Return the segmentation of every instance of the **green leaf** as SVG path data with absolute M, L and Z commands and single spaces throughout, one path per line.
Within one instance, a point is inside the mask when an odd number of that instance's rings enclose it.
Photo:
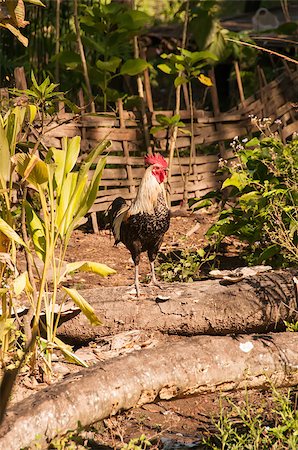
M 280 247 L 277 245 L 275 244 L 268 247 L 262 252 L 258 258 L 259 263 L 266 261 L 274 256 L 279 253 L 280 253 Z
M 115 56 L 110 59 L 111 60 L 105 61 L 97 60 L 96 64 L 97 68 L 104 72 L 106 71 L 108 72 L 115 73 L 121 63 L 121 58 Z
M 44 224 L 28 202 L 26 202 L 25 205 L 26 219 L 29 232 L 31 238 L 33 243 L 36 254 L 40 260 L 44 261 L 45 257 L 46 247 L 46 242 L 44 228 Z
M 205 200 L 201 200 L 193 204 L 192 204 L 191 208 L 195 210 L 208 207 L 212 205 L 212 201 L 209 199 L 203 199 Z
M 24 0 L 24 2 L 33 4 L 37 6 L 40 6 L 45 7 L 47 6 L 40 1 L 42 0 Z
M 156 120 L 162 125 L 169 126 L 171 123 L 171 118 L 163 114 L 156 114 Z M 179 117 L 180 119 L 180 116 Z
M 157 67 L 163 72 L 167 74 L 171 74 L 173 73 L 173 69 L 168 64 L 162 63 L 164 64 L 159 64 Z
M 26 244 L 24 242 L 20 236 L 14 231 L 10 225 L 1 218 L 0 219 L 0 231 L 5 235 L 11 240 L 27 248 Z
M 5 184 L 2 188 L 2 189 L 6 189 L 6 182 L 8 182 L 10 178 L 11 172 L 11 164 L 10 157 L 11 157 L 9 145 L 5 131 L 5 130 L 0 120 L 0 151 L 1 155 L 0 160 L 0 183 L 4 180 Z
M 87 302 L 77 290 L 70 288 L 62 287 L 62 288 L 70 297 L 81 310 L 86 317 L 87 317 L 93 327 L 94 326 L 101 325 L 102 323 L 100 319 L 97 316 L 94 310 L 91 305 Z
M 83 360 L 73 353 L 72 347 L 71 346 L 66 344 L 57 337 L 55 335 L 54 342 L 63 354 L 68 362 L 79 365 L 86 368 L 88 367 L 88 364 Z
M 245 187 L 246 187 L 248 181 L 247 176 L 247 174 L 242 172 L 236 173 L 237 172 L 233 173 L 231 177 L 225 180 L 222 185 L 222 189 L 223 189 L 229 186 L 235 186 L 240 191 Z
M 166 128 L 163 126 L 155 126 L 150 129 L 150 133 L 154 135 L 155 134 L 159 132 L 160 131 L 164 130 Z
M 36 116 L 37 112 L 37 107 L 34 105 L 28 105 L 29 115 L 29 123 L 32 124 Z
M 174 81 L 174 84 L 176 88 L 180 85 L 185 84 L 188 82 L 187 78 L 186 78 L 183 76 L 177 76 Z
M 104 277 L 110 275 L 114 274 L 117 272 L 115 270 L 111 268 L 104 264 L 99 263 L 90 261 L 78 261 L 80 262 L 69 263 L 66 265 L 66 269 L 64 275 L 78 271 L 81 272 L 92 272 Z
M 138 58 L 134 59 L 130 59 L 125 62 L 122 66 L 119 72 L 123 75 L 128 75 L 133 76 L 143 72 L 145 69 L 151 67 L 151 65 L 146 61 L 142 59 Z
M 254 137 L 245 144 L 245 147 L 254 147 L 259 145 L 260 143 L 259 139 L 256 137 Z
M 37 188 L 48 181 L 48 167 L 46 163 L 38 158 L 36 155 L 31 155 L 22 153 L 18 153 L 13 156 L 12 160 L 16 165 L 16 170 L 18 173 L 20 175 L 36 188 Z
M 24 272 L 16 278 L 15 278 L 13 282 L 13 286 L 14 292 L 16 296 L 20 295 L 24 290 L 28 291 L 33 292 L 33 289 L 31 284 L 29 280 L 28 273 L 26 270 L 25 272 Z

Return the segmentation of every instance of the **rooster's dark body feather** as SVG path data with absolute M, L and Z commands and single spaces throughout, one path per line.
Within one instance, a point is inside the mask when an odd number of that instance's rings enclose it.
M 152 279 L 155 283 L 154 263 L 159 249 L 162 243 L 164 235 L 168 229 L 170 224 L 170 211 L 167 205 L 165 190 L 163 184 L 163 178 L 160 179 L 154 175 L 154 165 L 148 167 L 139 187 L 138 194 L 130 207 L 122 197 L 116 198 L 111 205 L 109 213 L 109 222 L 115 238 L 115 243 L 122 242 L 130 252 L 136 268 L 136 278 L 135 278 L 137 294 L 139 293 L 138 280 L 138 268 L 141 252 L 147 252 L 152 270 Z

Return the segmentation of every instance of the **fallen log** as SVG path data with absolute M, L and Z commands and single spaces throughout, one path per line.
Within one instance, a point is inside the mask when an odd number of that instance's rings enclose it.
M 86 318 L 81 314 L 60 326 L 58 330 L 59 337 L 65 341 L 74 344 L 81 344 L 107 335 L 136 329 L 191 336 L 201 334 L 219 335 L 285 330 L 284 321 L 298 320 L 298 311 L 295 286 L 293 280 L 295 273 L 288 271 L 272 271 L 258 276 L 247 278 L 235 284 L 224 286 L 217 280 L 210 280 L 191 283 L 178 283 L 164 284 L 162 291 L 148 287 L 144 287 L 148 294 L 146 298 L 137 299 L 127 293 L 128 289 L 124 287 L 104 287 L 81 291 L 82 295 L 89 301 L 103 322 L 103 326 L 97 327 L 92 327 Z
M 221 392 L 246 388 L 263 388 L 272 383 L 276 386 L 292 386 L 298 384 L 298 334 L 289 332 L 258 336 L 250 335 L 233 337 L 215 336 L 180 337 L 177 342 L 170 342 L 159 347 L 136 352 L 124 357 L 119 357 L 83 370 L 54 385 L 35 394 L 10 408 L 0 429 L 0 449 L 15 450 L 36 444 L 41 448 L 57 435 L 77 428 L 78 424 L 85 426 L 125 410 L 157 400 L 168 399 L 203 393 L 219 391 Z

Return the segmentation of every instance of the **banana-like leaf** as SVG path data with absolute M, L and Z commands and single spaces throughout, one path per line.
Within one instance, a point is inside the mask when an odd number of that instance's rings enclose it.
M 20 275 L 13 281 L 13 286 L 14 292 L 16 296 L 20 295 L 24 290 L 31 292 L 33 292 L 33 289 L 31 284 L 29 280 L 28 274 L 27 270 Z
M 25 243 L 19 235 L 14 231 L 10 225 L 1 218 L 0 219 L 0 231 L 5 235 L 11 240 L 27 248 L 26 244 Z
M 14 326 L 14 319 L 12 318 L 7 318 L 3 316 L 0 316 L 0 341 L 2 342 L 5 336 Z
M 66 214 L 69 207 L 70 200 L 75 190 L 77 182 L 78 174 L 77 172 L 70 172 L 63 181 L 62 188 L 61 186 L 60 194 L 57 198 L 56 215 L 56 225 L 60 230 L 60 234 L 62 237 L 65 233 L 66 227 Z
M 12 157 L 12 161 L 16 164 L 16 169 L 19 174 L 20 175 L 36 188 L 37 188 L 49 180 L 48 172 L 48 168 L 46 163 L 38 158 L 36 155 L 30 155 L 22 153 L 18 153 Z
M 37 112 L 37 107 L 34 105 L 28 105 L 29 119 L 29 123 L 32 124 L 36 116 Z
M 70 140 L 65 136 L 62 141 L 62 150 L 52 149 L 55 163 L 56 164 L 55 177 L 57 184 L 57 193 L 59 196 L 65 179 L 76 163 L 80 150 L 80 136 L 76 136 Z
M 11 164 L 10 157 L 11 157 L 9 145 L 4 127 L 2 123 L 0 121 L 0 155 L 1 153 L 0 162 L 0 179 L 4 181 L 5 183 L 9 181 L 11 172 Z M 6 187 L 1 185 L 2 189 Z
M 78 271 L 83 272 L 92 272 L 104 277 L 110 275 L 114 274 L 117 272 L 115 270 L 111 268 L 104 264 L 90 261 L 77 261 L 79 262 L 68 263 L 66 264 L 66 268 L 64 274 L 62 275 L 62 279 L 65 275 Z
M 94 326 L 101 325 L 102 323 L 100 319 L 97 316 L 94 310 L 90 304 L 86 301 L 78 291 L 72 288 L 70 288 L 62 287 L 62 288 L 71 298 L 75 303 L 81 310 L 86 317 L 87 317 L 93 327 Z
M 15 151 L 18 139 L 19 133 L 21 132 L 25 117 L 26 112 L 26 108 L 24 107 L 16 106 L 8 116 L 7 120 L 6 133 L 10 148 L 10 153 L 12 157 L 15 153 Z
M 86 368 L 88 367 L 88 364 L 83 360 L 73 353 L 72 348 L 71 346 L 64 343 L 59 338 L 55 337 L 54 342 L 56 345 L 64 355 L 68 362 L 76 364 L 82 366 Z
M 76 218 L 78 223 L 82 216 L 83 218 L 92 206 L 96 198 L 103 170 L 105 166 L 106 162 L 106 158 L 101 158 L 101 159 L 98 163 L 95 171 L 94 172 L 93 176 L 88 188 L 84 200 L 83 198 L 82 204 L 80 210 L 79 210 Z
M 84 179 L 82 177 L 75 187 L 67 209 L 65 223 L 65 230 L 67 234 L 72 231 L 77 221 L 78 217 L 78 211 L 81 207 L 81 206 L 84 201 L 84 194 L 88 182 L 87 177 L 88 179 L 87 173 Z
M 43 223 L 39 217 L 32 208 L 30 204 L 27 201 L 25 204 L 26 218 L 30 236 L 32 239 L 36 254 L 40 260 L 44 261 L 46 248 L 46 241 Z

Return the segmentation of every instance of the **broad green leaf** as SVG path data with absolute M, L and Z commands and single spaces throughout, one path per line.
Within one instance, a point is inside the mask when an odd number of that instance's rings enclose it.
M 79 54 L 73 51 L 62 51 L 57 55 L 53 57 L 52 58 L 53 61 L 58 60 L 61 64 L 67 66 L 65 67 L 71 70 L 76 69 L 81 63 L 81 59 Z
M 106 158 L 101 158 L 101 159 L 98 163 L 95 171 L 94 172 L 93 176 L 88 188 L 86 196 L 86 200 L 82 208 L 79 212 L 80 213 L 79 217 L 81 217 L 85 215 L 89 210 L 92 206 L 97 196 L 99 186 L 102 175 L 102 173 L 106 163 Z
M 65 274 L 71 273 L 76 271 L 85 272 L 91 272 L 95 273 L 104 277 L 110 275 L 114 274 L 117 272 L 115 270 L 111 268 L 104 264 L 90 261 L 81 261 L 77 262 L 69 263 L 66 265 L 66 269 Z
M 11 33 L 15 35 L 20 42 L 26 47 L 28 46 L 28 38 L 21 34 L 20 30 L 10 23 L 6 22 L 7 23 L 1 22 L 0 25 L 0 27 L 7 28 Z
M 40 6 L 45 7 L 47 6 L 40 1 L 42 0 L 24 0 L 24 2 L 33 4 L 37 6 Z
M 177 87 L 183 84 L 186 84 L 187 82 L 187 78 L 186 78 L 183 76 L 177 76 L 174 81 L 175 88 L 176 87 Z
M 20 275 L 13 281 L 13 286 L 14 292 L 16 296 L 20 295 L 24 290 L 32 292 L 33 290 L 32 286 L 29 280 L 28 274 L 27 270 Z
M 5 130 L 1 122 L 0 123 L 0 155 L 1 153 L 0 162 L 0 183 L 2 179 L 5 183 L 9 181 L 11 172 L 11 164 L 10 157 L 11 157 L 9 145 L 6 135 Z M 2 186 L 3 190 L 6 186 Z
M 64 173 L 66 174 L 70 172 L 73 168 L 77 161 L 80 151 L 80 144 L 81 140 L 80 136 L 76 136 L 66 141 L 66 145 L 64 149 L 66 149 L 65 165 L 64 169 Z
M 0 219 L 0 231 L 5 235 L 11 240 L 27 248 L 26 244 L 24 242 L 20 236 L 14 231 L 10 225 L 1 218 Z
M 122 66 L 119 72 L 123 75 L 128 75 L 133 76 L 143 72 L 143 71 L 151 66 L 148 62 L 143 59 L 137 58 L 135 59 L 130 59 L 125 62 Z
M 63 354 L 68 362 L 80 365 L 86 368 L 88 367 L 88 364 L 83 360 L 73 353 L 72 347 L 71 346 L 66 344 L 57 337 L 54 337 L 54 342 Z
M 208 207 L 212 205 L 212 201 L 209 199 L 204 199 L 194 203 L 191 207 L 193 208 L 191 209 L 197 210 L 199 209 Z
M 163 63 L 164 64 L 159 64 L 157 67 L 163 72 L 167 74 L 171 74 L 173 71 L 171 67 L 167 64 Z
M 271 245 L 264 250 L 260 255 L 258 258 L 259 263 L 266 261 L 274 256 L 279 253 L 280 253 L 280 248 L 278 245 L 274 244 L 275 245 Z
M 41 220 L 28 202 L 26 202 L 25 205 L 26 219 L 28 227 L 29 234 L 32 240 L 36 254 L 40 260 L 44 261 L 46 249 L 46 241 L 43 222 Z
M 164 125 L 169 126 L 171 123 L 171 118 L 166 116 L 167 115 L 161 114 L 157 114 L 156 116 L 156 120 L 162 125 Z
M 164 130 L 166 128 L 163 126 L 154 126 L 156 127 L 152 127 L 150 130 L 150 133 L 154 135 L 155 134 L 159 132 L 160 131 Z
M 247 174 L 242 172 L 236 173 L 237 172 L 233 173 L 231 177 L 225 180 L 222 185 L 222 189 L 223 189 L 229 186 L 234 186 L 240 190 L 241 191 L 247 184 Z
M 57 199 L 56 216 L 56 225 L 60 231 L 60 235 L 64 236 L 66 231 L 68 227 L 66 220 L 67 211 L 69 211 L 71 199 L 76 189 L 77 182 L 78 178 L 78 172 L 72 172 L 67 174 L 63 181 L 63 183 L 60 189 L 59 195 Z
M 70 198 L 68 206 L 66 210 L 65 223 L 65 233 L 73 229 L 77 221 L 78 217 L 78 211 L 80 210 L 81 206 L 84 201 L 84 195 L 86 191 L 88 182 L 88 178 L 86 174 L 85 179 L 81 178 L 78 183 L 77 181 L 78 177 L 76 177 L 76 183 L 77 184 L 73 185 L 71 198 Z
M 4 316 L 0 316 L 0 342 L 2 342 L 4 337 L 6 336 L 9 331 L 13 329 L 14 325 L 14 319 L 12 318 L 7 318 Z
M 260 193 L 257 191 L 253 191 L 246 193 L 240 196 L 239 198 L 239 202 L 246 203 L 254 202 L 254 203 L 258 201 L 260 197 Z
M 183 134 L 190 136 L 192 135 L 190 134 L 192 134 L 190 130 L 182 128 L 181 129 L 179 125 L 179 131 Z M 184 123 L 183 126 L 185 126 Z
M 57 185 L 57 193 L 59 197 L 60 195 L 66 178 L 69 173 L 73 168 L 77 161 L 79 155 L 80 149 L 80 136 L 76 136 L 70 140 L 65 136 L 62 141 L 62 151 L 55 148 L 51 148 L 56 166 L 55 173 L 55 177 Z
M 62 287 L 62 288 L 70 297 L 81 310 L 86 317 L 87 317 L 93 327 L 94 326 L 101 325 L 102 323 L 100 319 L 97 316 L 94 310 L 91 305 L 87 302 L 77 290 L 70 288 Z
M 107 71 L 113 73 L 115 73 L 121 63 L 121 58 L 114 56 L 115 57 L 111 57 L 110 60 L 106 61 L 97 60 L 96 64 L 97 68 L 103 71 Z
M 253 147 L 258 146 L 260 142 L 258 138 L 254 137 L 245 144 L 245 147 Z
M 37 107 L 34 105 L 28 105 L 29 113 L 29 123 L 32 124 L 36 116 L 37 112 Z
M 20 176 L 24 178 L 36 188 L 41 185 L 48 181 L 48 168 L 46 163 L 38 158 L 36 155 L 31 155 L 22 153 L 18 153 L 12 157 L 12 161 L 16 164 L 16 170 Z

